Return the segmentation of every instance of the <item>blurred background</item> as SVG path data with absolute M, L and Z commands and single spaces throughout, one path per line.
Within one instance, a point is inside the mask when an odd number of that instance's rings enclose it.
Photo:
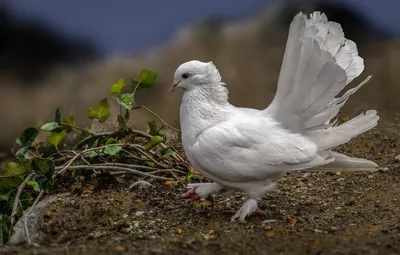
M 110 86 L 121 77 L 125 78 L 138 77 L 141 69 L 145 68 L 159 73 L 157 85 L 154 89 L 140 91 L 137 97 L 139 104 L 144 104 L 156 112 L 171 125 L 178 127 L 180 96 L 176 93 L 168 96 L 167 92 L 171 84 L 174 72 L 178 65 L 189 60 L 214 61 L 230 91 L 230 101 L 239 106 L 265 108 L 274 95 L 290 22 L 295 14 L 301 11 L 307 13 L 317 10 L 325 12 L 330 20 L 340 22 L 347 37 L 357 42 L 360 54 L 365 60 L 366 70 L 349 86 L 355 86 L 369 75 L 373 75 L 372 80 L 352 97 L 345 106 L 344 113 L 355 114 L 367 109 L 378 109 L 383 117 L 382 123 L 389 123 L 396 118 L 400 103 L 399 97 L 400 65 L 400 16 L 398 12 L 400 5 L 399 0 L 350 0 L 290 1 L 256 0 L 236 1 L 222 0 L 216 1 L 152 0 L 144 1 L 122 0 L 115 1 L 97 0 L 42 0 L 38 1 L 20 0 L 2 0 L 0 4 L 0 77 L 1 96 L 0 105 L 0 151 L 8 151 L 14 140 L 29 126 L 36 126 L 53 119 L 55 109 L 61 105 L 64 115 L 75 115 L 80 125 L 93 125 L 87 118 L 87 108 L 107 96 Z M 132 114 L 131 121 L 143 129 L 149 119 L 155 118 L 139 109 Z M 112 118 L 107 126 L 95 127 L 105 130 L 113 127 Z M 113 103 L 113 112 L 119 108 Z

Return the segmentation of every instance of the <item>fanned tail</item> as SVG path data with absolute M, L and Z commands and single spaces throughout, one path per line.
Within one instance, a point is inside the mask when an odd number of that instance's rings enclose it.
M 272 103 L 264 112 L 278 121 L 286 128 L 296 133 L 300 133 L 310 138 L 318 145 L 320 157 L 324 159 L 326 163 L 318 166 L 312 165 L 310 171 L 326 171 L 330 170 L 337 171 L 336 167 L 340 167 L 342 171 L 353 171 L 356 169 L 370 171 L 378 166 L 372 161 L 353 158 L 330 151 L 376 126 L 379 119 L 376 111 L 370 110 L 338 126 L 336 116 L 349 97 L 360 89 L 372 76 L 367 77 L 361 84 L 348 90 L 340 97 L 335 98 L 349 83 L 364 71 L 364 61 L 358 54 L 357 46 L 353 41 L 346 39 L 340 24 L 328 20 L 325 14 L 314 12 L 309 18 L 301 13 L 295 16 L 291 24 L 287 43 L 278 84 L 277 92 Z

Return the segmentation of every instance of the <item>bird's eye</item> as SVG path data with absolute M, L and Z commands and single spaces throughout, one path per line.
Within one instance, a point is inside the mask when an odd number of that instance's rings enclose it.
M 182 78 L 186 79 L 191 75 L 188 73 L 183 73 L 182 76 Z

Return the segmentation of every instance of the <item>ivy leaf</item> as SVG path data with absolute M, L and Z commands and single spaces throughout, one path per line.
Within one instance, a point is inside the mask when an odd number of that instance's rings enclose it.
M 122 146 L 114 145 L 108 145 L 110 146 L 106 146 L 104 150 L 104 153 L 108 155 L 113 156 L 117 154 L 122 150 Z
M 115 97 L 114 97 L 120 105 L 124 106 L 126 109 L 131 110 L 133 107 L 133 94 L 129 93 L 124 93 L 126 94 L 122 94 L 119 98 Z
M 40 192 L 40 188 L 37 182 L 35 181 L 28 181 L 27 184 L 28 185 L 34 190 L 37 192 Z
M 55 122 L 58 123 L 59 126 L 61 126 L 61 109 L 59 106 L 56 110 L 55 118 Z
M 62 142 L 67 134 L 67 131 L 65 130 L 62 131 L 58 133 L 57 132 L 53 132 L 48 138 L 48 142 L 53 145 L 56 146 L 58 146 L 59 143 Z
M 123 89 L 125 88 L 126 84 L 124 78 L 120 78 L 117 82 L 118 83 L 113 84 L 109 92 L 111 94 L 120 94 Z
M 57 128 L 61 126 L 56 122 L 50 122 L 48 123 L 47 123 L 41 126 L 40 129 L 48 131 L 52 131 Z
M 17 139 L 16 143 L 21 146 L 23 147 L 16 152 L 15 156 L 18 157 L 23 157 L 25 154 L 29 149 L 29 148 L 35 139 L 39 132 L 38 129 L 32 127 L 30 128 L 25 129 L 21 137 Z
M 93 150 L 89 152 L 88 156 L 91 157 L 95 157 L 99 155 L 100 150 Z M 97 147 L 99 140 L 100 139 L 96 139 L 92 145 L 91 148 L 93 148 Z
M 18 150 L 17 151 L 15 154 L 16 157 L 24 157 L 24 156 L 27 152 L 29 150 L 29 146 L 25 146 L 27 147 L 23 147 Z
M 126 128 L 126 121 L 119 113 L 117 119 L 117 120 L 119 124 L 119 129 L 121 130 L 125 130 Z
M 136 88 L 134 87 L 139 86 L 138 88 L 151 88 L 155 86 L 155 82 L 158 76 L 159 75 L 155 72 L 150 71 L 145 69 L 142 69 L 140 73 L 140 77 L 139 81 L 135 80 L 136 79 L 131 79 L 131 84 L 132 88 Z
M 30 128 L 25 129 L 22 135 L 16 142 L 19 145 L 25 147 L 29 147 L 35 139 L 38 133 L 38 130 L 35 128 L 32 127 Z
M 74 126 L 76 122 L 76 120 L 74 116 L 65 116 L 63 120 L 64 122 L 70 125 L 73 125 Z
M 151 167 L 155 167 L 155 163 L 150 161 L 146 161 L 145 164 L 146 165 L 147 165 Z
M 0 190 L 2 190 L 12 188 L 16 188 L 22 183 L 23 179 L 18 177 L 12 177 L 10 178 L 0 179 Z
M 173 154 L 173 150 L 170 148 L 163 148 L 160 152 L 160 153 L 163 157 L 167 157 Z
M 154 121 L 150 121 L 149 120 L 148 125 L 150 129 L 149 134 L 153 136 L 158 134 L 158 131 L 156 125 L 156 121 L 152 120 Z
M 147 151 L 153 148 L 157 145 L 165 141 L 164 140 L 161 136 L 155 135 L 157 136 L 153 136 L 151 140 L 147 143 L 146 142 L 145 149 Z
M 113 138 L 108 138 L 105 144 L 110 146 L 106 146 L 104 149 L 104 153 L 108 155 L 113 156 L 117 154 L 122 150 L 122 146 L 116 145 L 110 145 L 117 142 L 117 140 Z
M 28 165 L 18 162 L 9 162 L 6 167 L 5 174 L 5 176 L 7 176 L 22 175 L 27 172 L 28 172 L 29 168 L 28 170 L 27 167 Z
M 88 118 L 92 119 L 96 118 L 100 120 L 100 122 L 103 122 L 108 119 L 108 118 L 111 114 L 110 110 L 109 109 L 110 106 L 109 105 L 107 98 L 104 98 L 104 99 L 97 103 L 93 106 L 89 108 Z

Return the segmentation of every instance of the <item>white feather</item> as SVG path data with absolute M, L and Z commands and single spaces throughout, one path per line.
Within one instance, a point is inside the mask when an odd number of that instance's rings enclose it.
M 373 161 L 349 157 L 331 150 L 347 142 L 377 125 L 379 118 L 376 111 L 371 110 L 337 126 L 337 114 L 348 98 L 364 85 L 370 77 L 357 86 L 347 91 L 339 98 L 335 98 L 352 80 L 360 75 L 364 68 L 363 60 L 358 55 L 356 44 L 345 38 L 341 25 L 329 21 L 324 13 L 315 12 L 308 18 L 302 13 L 295 16 L 291 25 L 278 83 L 277 92 L 270 106 L 264 110 L 236 107 L 228 102 L 228 92 L 215 65 L 198 61 L 190 61 L 179 66 L 174 75 L 174 83 L 184 90 L 181 106 L 180 117 L 182 133 L 182 143 L 188 159 L 199 173 L 215 182 L 201 185 L 192 185 L 190 194 L 197 194 L 198 197 L 220 192 L 221 189 L 234 190 L 239 189 L 247 192 L 247 200 L 233 217 L 242 220 L 257 208 L 257 201 L 267 192 L 274 188 L 278 179 L 288 171 L 374 171 L 378 167 Z

